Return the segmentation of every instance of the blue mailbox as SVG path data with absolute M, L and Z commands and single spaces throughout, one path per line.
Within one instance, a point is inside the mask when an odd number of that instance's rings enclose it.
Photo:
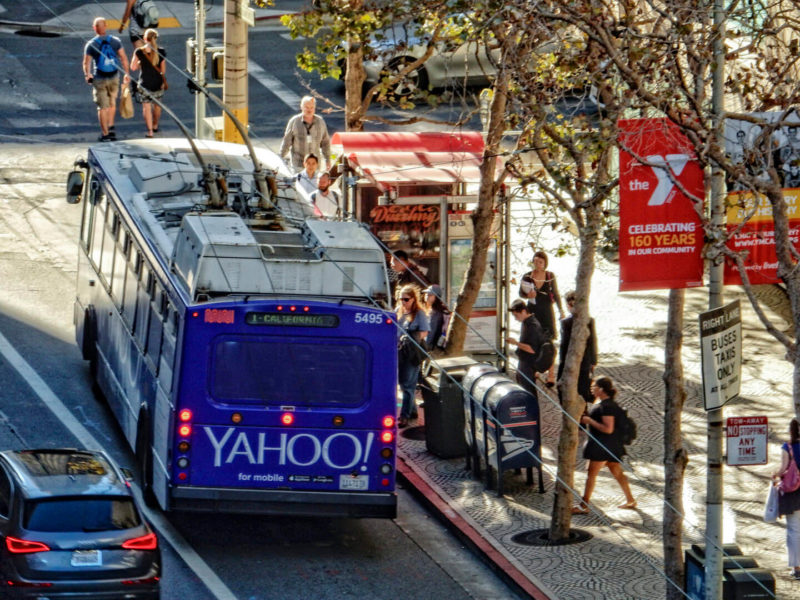
M 487 388 L 482 400 L 483 407 L 483 440 L 479 439 L 477 434 L 478 428 L 476 421 L 476 441 L 479 451 L 486 463 L 486 486 L 492 487 L 492 469 L 496 477 L 496 488 L 498 496 L 503 494 L 502 473 L 510 469 L 520 470 L 525 467 L 528 486 L 533 483 L 532 468 L 538 469 L 539 493 L 544 492 L 541 457 L 541 445 L 538 401 L 530 392 L 506 378 L 504 382 L 499 382 Z M 476 401 L 481 400 L 476 393 Z
M 461 382 L 463 393 L 464 433 L 466 444 L 466 470 L 472 470 L 475 477 L 480 477 L 480 461 L 475 441 L 476 437 L 476 416 L 479 417 L 482 412 L 480 405 L 474 408 L 473 404 L 477 385 L 481 381 L 480 394 L 485 394 L 486 387 L 507 379 L 498 373 L 498 369 L 492 365 L 485 363 L 480 363 L 472 366 L 468 369 Z M 486 378 L 492 376 L 491 380 Z M 472 409 L 477 408 L 477 412 Z

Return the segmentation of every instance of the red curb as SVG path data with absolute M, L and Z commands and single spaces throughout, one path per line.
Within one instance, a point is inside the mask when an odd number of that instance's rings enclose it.
M 398 453 L 397 470 L 398 474 L 420 493 L 429 504 L 453 527 L 463 536 L 496 567 L 498 574 L 512 581 L 515 586 L 535 600 L 553 600 L 538 588 L 528 577 L 482 536 L 467 521 L 451 508 L 445 499 L 433 488 L 429 484 L 416 474 L 406 462 L 406 458 Z

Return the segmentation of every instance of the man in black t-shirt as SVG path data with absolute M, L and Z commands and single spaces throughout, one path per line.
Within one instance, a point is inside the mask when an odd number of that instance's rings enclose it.
M 520 299 L 516 299 L 510 306 L 510 311 L 516 320 L 521 323 L 521 327 L 519 340 L 508 336 L 506 340 L 509 344 L 517 347 L 516 352 L 518 363 L 516 380 L 522 387 L 530 392 L 538 399 L 538 393 L 534 384 L 536 375 L 536 355 L 546 339 L 541 325 L 534 315 L 529 312 L 527 303 Z

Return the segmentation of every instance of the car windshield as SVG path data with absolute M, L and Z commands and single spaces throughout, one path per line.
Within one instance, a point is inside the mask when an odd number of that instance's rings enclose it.
M 42 532 L 77 532 L 108 531 L 129 529 L 140 525 L 140 518 L 130 497 L 83 497 L 48 499 L 27 502 L 23 514 L 23 527 L 28 530 Z

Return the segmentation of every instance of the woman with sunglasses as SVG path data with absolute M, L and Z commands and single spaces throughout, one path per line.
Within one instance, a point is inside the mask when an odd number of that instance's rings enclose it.
M 396 311 L 398 324 L 402 331 L 403 335 L 413 339 L 419 346 L 415 345 L 413 341 L 400 339 L 401 349 L 398 353 L 398 380 L 402 393 L 402 405 L 397 427 L 407 427 L 409 419 L 417 419 L 417 409 L 414 400 L 421 362 L 421 353 L 418 346 L 425 348 L 425 339 L 429 330 L 429 323 L 427 314 L 420 301 L 418 288 L 413 285 L 406 285 L 399 289 L 397 307 Z M 408 348 L 407 352 L 402 351 L 403 344 Z

